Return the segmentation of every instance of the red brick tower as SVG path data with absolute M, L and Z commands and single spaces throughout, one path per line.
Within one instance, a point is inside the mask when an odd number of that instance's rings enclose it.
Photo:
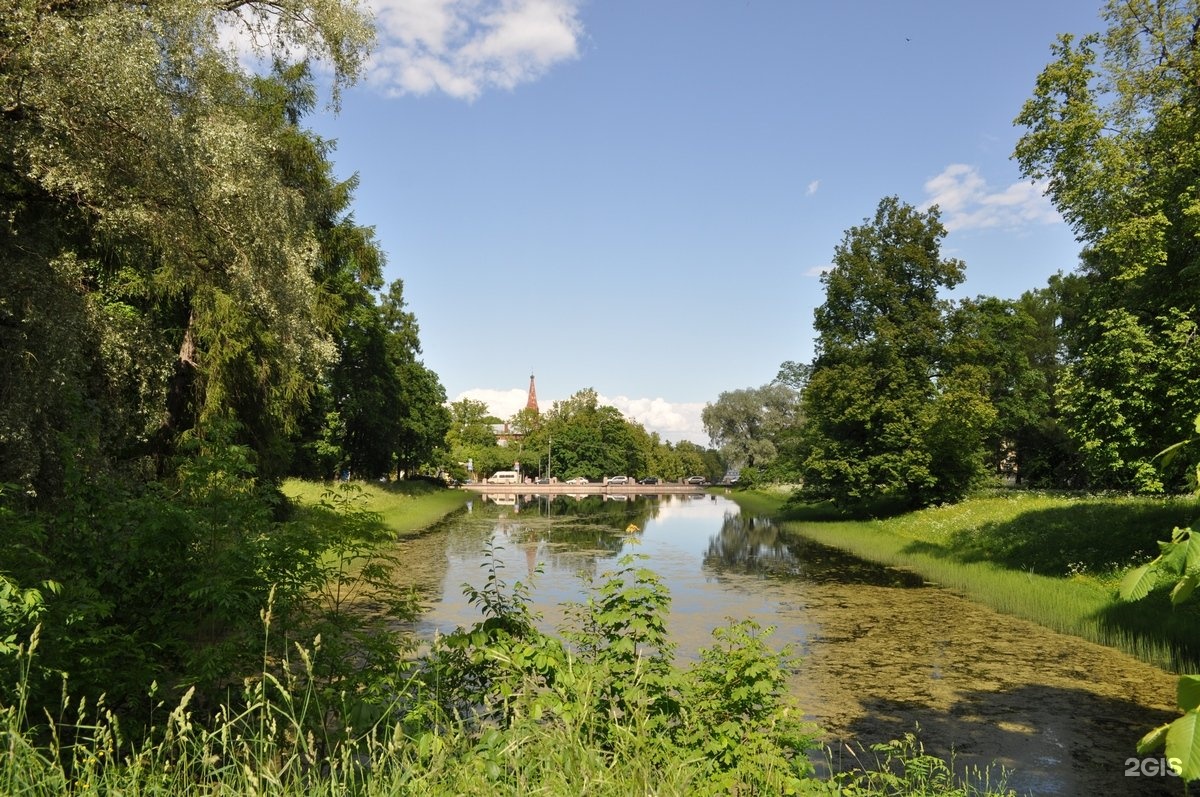
M 536 394 L 534 375 L 531 374 L 530 381 L 527 404 L 526 405 L 526 409 L 530 409 L 539 414 L 539 411 Z

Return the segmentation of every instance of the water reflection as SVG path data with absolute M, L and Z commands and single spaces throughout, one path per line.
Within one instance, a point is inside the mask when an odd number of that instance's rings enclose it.
M 720 572 L 733 571 L 768 578 L 790 577 L 811 583 L 865 584 L 903 588 L 925 587 L 926 582 L 914 574 L 864 561 L 842 551 L 794 536 L 787 537 L 771 519 L 730 512 L 725 514 L 719 534 L 711 538 L 703 560 L 704 566 Z
M 849 737 L 864 745 L 896 738 L 920 722 L 927 749 L 943 755 L 953 748 L 963 764 L 984 764 L 998 758 L 1019 772 L 1010 785 L 1037 793 L 1160 793 L 1179 783 L 1124 778 L 1124 764 L 1144 730 L 1172 716 L 1173 678 L 1115 651 L 997 614 L 908 574 L 866 563 L 838 551 L 788 536 L 766 519 L 741 515 L 736 505 L 720 496 L 627 496 L 625 501 L 605 501 L 602 496 L 530 495 L 479 498 L 435 532 L 403 543 L 404 577 L 424 588 L 428 610 L 416 631 L 427 638 L 479 619 L 461 593 L 464 582 L 480 587 L 486 578 L 482 553 L 488 545 L 499 547 L 505 581 L 533 581 L 531 596 L 546 631 L 555 632 L 564 622 L 561 603 L 583 599 L 584 575 L 600 576 L 624 553 L 642 553 L 672 593 L 668 628 L 681 658 L 691 658 L 727 616 L 777 626 L 775 644 L 793 644 L 805 657 L 791 688 L 814 720 L 827 730 L 830 745 Z M 625 533 L 631 523 L 642 531 Z

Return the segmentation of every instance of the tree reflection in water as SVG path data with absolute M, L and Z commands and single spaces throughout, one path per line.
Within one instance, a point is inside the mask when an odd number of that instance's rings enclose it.
M 719 572 L 735 572 L 767 578 L 792 577 L 815 583 L 855 583 L 908 588 L 925 587 L 925 581 L 915 574 L 864 561 L 836 549 L 827 547 L 798 536 L 788 534 L 768 518 L 726 513 L 719 534 L 710 538 L 708 549 L 704 557 L 704 566 Z

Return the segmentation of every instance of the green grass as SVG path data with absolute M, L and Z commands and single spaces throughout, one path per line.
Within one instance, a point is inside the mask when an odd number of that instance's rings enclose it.
M 1053 629 L 1116 647 L 1171 671 L 1200 671 L 1200 613 L 1193 604 L 1172 610 L 1163 590 L 1138 603 L 1121 602 L 1115 592 L 1123 573 L 1157 555 L 1157 541 L 1168 539 L 1172 528 L 1190 523 L 1197 515 L 1197 501 L 1187 498 L 1084 497 L 1058 494 L 1003 491 L 972 498 L 955 505 L 940 506 L 881 520 L 844 520 L 829 506 L 798 506 L 785 503 L 777 494 L 739 493 L 734 496 L 747 510 L 780 516 L 787 530 L 876 562 L 911 570 L 929 580 L 1000 611 L 1031 620 Z
M 466 491 L 443 488 L 425 481 L 403 481 L 384 483 L 360 482 L 351 483 L 358 491 L 359 508 L 376 514 L 384 525 L 398 537 L 411 536 L 422 532 L 465 505 L 470 496 Z M 281 487 L 285 495 L 299 504 L 301 508 L 311 510 L 320 506 L 321 502 L 328 499 L 329 492 L 338 488 L 337 484 L 288 479 Z

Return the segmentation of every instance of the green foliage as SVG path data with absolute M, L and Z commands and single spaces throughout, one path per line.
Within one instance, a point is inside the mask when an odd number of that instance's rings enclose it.
M 954 795 L 958 797 L 987 794 L 1015 795 L 1015 792 L 1006 788 L 1007 772 L 1002 769 L 996 774 L 996 785 L 992 783 L 993 772 L 990 767 L 982 772 L 976 769 L 962 775 L 957 774 L 954 763 L 926 753 L 923 745 L 915 733 L 906 733 L 904 738 L 871 745 L 873 761 L 849 772 L 840 773 L 833 779 L 842 795 L 894 795 L 898 797 L 908 797 L 920 795 Z
M 1065 372 L 1058 393 L 1065 422 L 1082 455 L 1083 464 L 1095 484 L 1149 493 L 1164 491 L 1164 475 L 1153 458 L 1168 442 L 1180 439 L 1189 431 L 1185 426 L 1166 420 L 1180 410 L 1188 417 L 1199 409 L 1190 387 L 1200 375 L 1200 363 L 1193 344 L 1197 324 L 1175 309 L 1170 316 L 1147 321 L 1119 308 L 1108 312 L 1094 324 L 1096 336 L 1074 366 Z M 1167 469 L 1167 478 L 1172 486 L 1181 486 L 1184 479 L 1178 468 Z
M 1058 357 L 1059 336 L 1055 325 L 1062 314 L 1060 293 L 1049 288 L 1025 293 L 1017 301 L 987 297 L 959 301 L 947 319 L 949 331 L 946 355 L 947 371 L 966 374 L 978 382 L 973 391 L 990 404 L 996 418 L 982 431 L 991 472 L 1011 476 L 1019 483 L 1039 487 L 1067 486 L 1071 475 L 1072 460 L 1059 443 L 1057 429 L 1058 408 L 1053 398 L 1060 368 Z
M 752 623 L 733 623 L 714 632 L 716 645 L 701 652 L 699 661 L 685 671 L 675 669 L 665 624 L 669 597 L 656 575 L 626 556 L 619 570 L 604 574 L 586 603 L 571 607 L 575 624 L 563 632 L 571 647 L 538 631 L 524 604 L 524 587 L 518 583 L 510 594 L 502 581 L 493 551 L 484 588 L 465 588 L 470 600 L 484 611 L 484 620 L 441 640 L 422 678 L 428 690 L 439 699 L 438 717 L 462 716 L 478 727 L 479 753 L 486 758 L 504 735 L 532 720 L 550 728 L 562 725 L 575 729 L 582 739 L 614 754 L 623 749 L 665 768 L 678 760 L 698 763 L 701 780 L 695 787 L 704 793 L 747 790 L 751 793 L 780 793 L 798 788 L 812 770 L 803 752 L 812 746 L 812 733 L 785 698 L 786 676 L 791 670 L 787 652 L 776 653 L 765 644 L 769 634 Z M 503 760 L 484 763 L 486 776 L 504 782 Z
M 813 728 L 802 721 L 802 712 L 787 699 L 787 677 L 793 666 L 788 649 L 777 653 L 766 643 L 774 629 L 764 629 L 752 621 L 730 622 L 713 630 L 714 645 L 700 651 L 699 661 L 686 671 L 680 703 L 691 713 L 677 735 L 680 746 L 700 751 L 712 775 L 713 791 L 727 793 L 740 791 L 765 792 L 782 785 L 784 789 L 801 790 L 803 779 L 812 774 L 810 762 L 796 753 L 812 746 Z
M 590 388 L 579 391 L 567 400 L 555 402 L 552 408 L 538 415 L 524 410 L 508 422 L 511 429 L 524 432 L 524 437 L 515 444 L 502 448 L 511 463 L 514 459 L 522 463 L 522 470 L 527 473 L 553 476 L 562 480 L 579 476 L 598 482 L 607 476 L 623 474 L 635 477 L 651 475 L 670 480 L 678 480 L 690 475 L 707 473 L 704 449 L 689 441 L 674 444 L 662 440 L 657 433 L 648 433 L 643 426 L 624 418 L 615 407 L 600 405 L 595 390 Z M 490 472 L 479 467 L 477 462 L 476 471 Z
M 106 692 L 110 707 L 126 718 L 144 708 L 146 685 L 156 680 L 169 695 L 186 684 L 197 686 L 197 705 L 210 711 L 222 691 L 256 666 L 259 610 L 271 600 L 277 633 L 273 656 L 297 639 L 323 635 L 329 678 L 348 688 L 362 661 L 396 662 L 398 637 L 388 629 L 389 618 L 408 617 L 410 601 L 391 586 L 390 561 L 380 545 L 391 537 L 377 517 L 333 493 L 328 500 L 340 505 L 330 516 L 277 520 L 285 511 L 275 490 L 257 479 L 250 449 L 227 442 L 231 432 L 214 428 L 210 436 L 190 435 L 172 478 L 136 489 L 112 481 L 76 483 L 72 502 L 53 515 L 6 506 L 0 512 L 13 543 L 0 552 L 0 573 L 21 573 L 30 583 L 61 583 L 61 589 L 38 588 L 42 599 L 21 616 L 5 611 L 5 634 L 23 631 L 31 620 L 42 623 L 40 673 L 69 673 L 74 693 L 93 701 Z M 58 687 L 49 677 L 30 679 L 27 700 L 38 712 L 57 698 Z M 375 615 L 363 615 L 356 608 L 364 600 L 377 608 Z M 0 682 L 1 704 L 14 680 Z M 33 596 L 22 588 L 22 601 Z
M 1200 535 L 1193 529 L 1176 527 L 1170 541 L 1160 543 L 1160 554 L 1150 562 L 1128 572 L 1121 582 L 1119 591 L 1122 599 L 1134 601 L 1144 599 L 1164 581 L 1172 584 L 1169 603 L 1173 606 L 1189 601 L 1200 581 Z M 1183 715 L 1150 731 L 1138 742 L 1137 750 L 1140 755 L 1163 749 L 1170 764 L 1185 781 L 1200 780 L 1200 676 L 1182 675 L 1178 681 L 1177 704 Z
M 814 735 L 784 694 L 793 663 L 788 652 L 770 649 L 770 629 L 735 621 L 714 631 L 714 643 L 684 670 L 670 665 L 664 615 L 669 599 L 656 576 L 628 559 L 596 585 L 594 597 L 581 607 L 572 647 L 537 630 L 522 585 L 507 588 L 493 550 L 484 586 L 465 590 L 483 616 L 479 623 L 435 642 L 431 652 L 400 669 L 362 658 L 356 666 L 372 678 L 330 679 L 351 674 L 322 638 L 314 643 L 277 648 L 278 620 L 271 600 L 260 616 L 264 633 L 259 666 L 218 710 L 199 710 L 199 693 L 188 689 L 169 704 L 151 687 L 141 731 L 135 735 L 105 701 L 64 701 L 44 738 L 28 725 L 24 702 L 0 705 L 0 730 L 8 740 L 0 756 L 0 792 L 37 795 L 71 792 L 185 794 L 198 790 L 281 795 L 323 793 L 377 795 L 574 793 L 585 783 L 587 794 L 697 794 L 902 793 L 904 783 L 925 793 L 962 794 L 913 743 L 889 753 L 883 769 L 824 783 L 813 777 L 808 754 Z M 368 537 L 374 532 L 352 492 L 329 495 L 329 506 Z M 35 644 L 17 651 L 22 674 L 29 671 Z
M 1066 430 L 1081 452 L 1091 487 L 1157 492 L 1182 486 L 1181 472 L 1157 470 L 1154 455 L 1187 432 L 1179 422 L 1200 412 L 1200 399 L 1195 390 L 1200 367 L 1193 342 L 1200 296 L 1195 278 L 1200 201 L 1194 182 L 1200 159 L 1200 116 L 1196 114 L 1200 67 L 1194 55 L 1195 4 L 1173 0 L 1169 2 L 1107 3 L 1103 11 L 1107 32 L 1082 38 L 1060 35 L 1028 101 L 1015 121 L 1026 129 L 1014 152 L 1026 176 L 1045 182 L 1050 197 L 1085 246 L 1078 272 L 1073 278 L 1072 311 L 1063 315 L 1063 334 L 1068 359 L 1057 391 Z
M 787 384 L 777 381 L 758 388 L 723 392 L 715 403 L 707 404 L 702 411 L 701 418 L 706 431 L 713 442 L 720 447 L 723 458 L 731 466 L 742 468 L 763 468 L 772 465 L 783 451 L 787 451 L 790 439 L 801 423 L 800 392 Z
M 984 471 L 984 444 L 996 413 L 986 399 L 986 378 L 975 369 L 954 363 L 946 351 L 948 305 L 938 292 L 953 287 L 963 279 L 963 263 L 939 256 L 940 241 L 946 234 L 936 207 L 922 213 L 890 196 L 880 201 L 875 217 L 849 230 L 835 252 L 833 269 L 823 276 L 827 301 L 816 310 L 817 355 L 807 379 L 803 403 L 805 424 L 800 433 L 801 474 L 807 495 L 816 500 L 832 500 L 842 505 L 906 508 L 961 498 Z

